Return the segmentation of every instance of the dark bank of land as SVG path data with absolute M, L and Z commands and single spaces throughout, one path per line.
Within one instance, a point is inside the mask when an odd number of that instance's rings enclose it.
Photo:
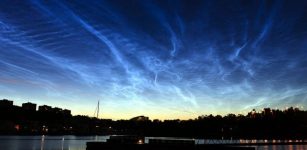
M 63 110 L 59 108 L 42 107 L 38 110 L 34 109 L 33 104 L 31 108 L 31 103 L 22 107 L 14 106 L 10 101 L 0 100 L 0 134 L 5 135 L 38 135 L 42 134 L 55 135 L 65 135 L 69 134 L 76 135 L 110 135 L 114 134 L 121 135 L 161 136 L 204 138 L 233 139 L 241 138 L 266 139 L 306 139 L 307 133 L 307 111 L 291 107 L 285 110 L 279 110 L 267 108 L 260 112 L 253 110 L 246 115 L 237 115 L 231 114 L 224 116 L 217 115 L 217 116 L 210 115 L 200 116 L 196 119 L 184 120 L 151 120 L 147 117 L 141 116 L 133 118 L 129 120 L 120 120 L 98 119 L 94 117 L 82 116 L 72 116 L 69 110 Z

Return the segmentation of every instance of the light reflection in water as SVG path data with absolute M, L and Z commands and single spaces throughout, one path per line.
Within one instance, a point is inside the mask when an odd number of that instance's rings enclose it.
M 44 145 L 45 135 L 43 135 L 41 139 L 41 150 L 44 150 Z
M 272 150 L 277 150 L 277 149 L 276 145 L 272 145 Z
M 64 150 L 64 136 L 62 139 L 62 149 L 60 150 Z

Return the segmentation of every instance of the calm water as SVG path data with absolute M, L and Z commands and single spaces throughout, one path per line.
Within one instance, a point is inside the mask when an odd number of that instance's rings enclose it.
M 86 142 L 91 141 L 106 141 L 106 139 L 110 137 L 108 136 L 0 136 L 0 150 L 86 150 Z
M 109 136 L 0 136 L 0 150 L 86 150 L 86 142 L 91 141 L 107 141 L 105 140 L 109 138 Z M 271 146 L 261 146 L 255 147 L 259 150 L 307 150 L 307 145 L 273 145 Z

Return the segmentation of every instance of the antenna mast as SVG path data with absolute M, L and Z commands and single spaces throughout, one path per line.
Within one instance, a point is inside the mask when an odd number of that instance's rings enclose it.
M 98 101 L 98 105 L 97 108 L 98 106 L 97 113 L 97 119 L 99 116 L 99 108 L 100 110 L 99 106 L 100 104 L 99 103 L 99 99 Z
M 94 117 L 98 118 L 99 116 L 99 114 L 100 104 L 98 99 L 98 103 L 94 113 Z

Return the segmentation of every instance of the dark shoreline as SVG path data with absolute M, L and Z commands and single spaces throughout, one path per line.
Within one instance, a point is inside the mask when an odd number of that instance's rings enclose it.
M 307 139 L 307 111 L 291 107 L 285 110 L 278 110 L 267 108 L 260 112 L 253 110 L 246 115 L 241 115 L 229 114 L 225 116 L 215 116 L 211 115 L 199 116 L 198 118 L 187 120 L 151 120 L 145 116 L 138 116 L 128 120 L 120 120 L 102 119 L 86 116 L 73 116 L 62 111 L 50 111 L 46 110 L 42 111 L 30 110 L 15 106 L 0 109 L 0 135 L 75 135 L 79 136 L 100 135 L 137 135 L 151 137 L 184 137 L 208 139 Z

